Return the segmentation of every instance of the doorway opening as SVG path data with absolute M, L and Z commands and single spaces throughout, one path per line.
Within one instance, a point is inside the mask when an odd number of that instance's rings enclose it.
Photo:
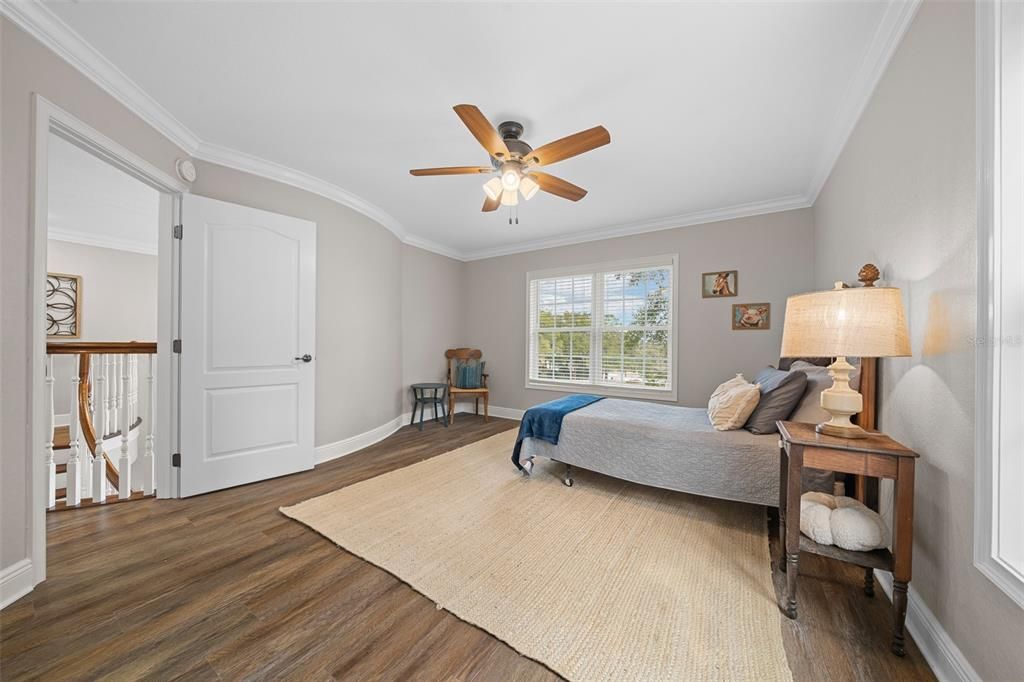
M 177 485 L 170 454 L 177 444 L 171 416 L 177 398 L 176 363 L 170 349 L 176 323 L 177 249 L 173 234 L 186 184 L 156 167 L 39 95 L 33 97 L 34 118 L 32 195 L 32 380 L 28 386 L 32 429 L 29 536 L 35 584 L 46 578 L 46 510 L 56 508 L 60 491 L 63 507 L 99 504 L 155 493 L 158 497 L 177 497 Z
M 155 448 L 158 252 L 161 192 L 50 131 L 47 164 L 47 267 L 45 292 L 47 348 L 44 400 L 52 439 L 46 442 L 47 509 L 54 512 L 136 499 L 155 495 Z

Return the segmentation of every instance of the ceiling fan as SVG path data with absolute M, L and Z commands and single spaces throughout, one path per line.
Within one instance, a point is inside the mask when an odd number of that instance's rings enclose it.
M 522 139 L 523 125 L 514 121 L 502 122 L 496 130 L 476 106 L 467 103 L 454 106 L 455 112 L 491 157 L 491 166 L 469 166 L 415 169 L 409 172 L 416 176 L 475 174 L 499 174 L 482 185 L 486 197 L 481 211 L 487 212 L 496 210 L 499 205 L 517 206 L 520 193 L 528 201 L 540 190 L 574 201 L 582 200 L 587 191 L 567 181 L 536 169 L 570 158 L 610 143 L 610 134 L 602 125 L 568 136 L 534 149 Z

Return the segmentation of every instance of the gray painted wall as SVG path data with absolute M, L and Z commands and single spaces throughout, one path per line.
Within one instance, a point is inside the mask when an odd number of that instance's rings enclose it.
M 825 288 L 837 273 L 851 272 L 868 260 L 880 266 L 885 283 L 902 288 L 911 330 L 913 357 L 882 361 L 880 427 L 921 454 L 916 475 L 914 571 L 911 589 L 918 593 L 984 680 L 1019 679 L 1024 669 L 1024 612 L 972 566 L 973 516 L 975 353 L 968 340 L 975 332 L 976 258 L 974 7 L 970 2 L 925 2 L 918 13 L 814 207 L 816 230 L 816 284 Z
M 525 388 L 526 308 L 526 273 L 534 270 L 589 264 L 673 253 L 679 254 L 677 302 L 677 360 L 678 404 L 704 407 L 713 388 L 739 371 L 751 379 L 758 370 L 778 360 L 786 296 L 812 289 L 813 228 L 810 208 L 592 242 L 469 262 L 465 290 L 471 345 L 483 350 L 490 376 L 492 405 L 523 409 L 563 394 Z M 730 317 L 732 303 L 771 302 L 773 318 L 770 331 L 732 331 Z M 738 269 L 738 297 L 706 300 L 701 297 L 701 272 Z
M 443 352 L 449 348 L 466 345 L 467 320 L 464 295 L 465 263 L 403 244 L 402 255 L 402 361 L 403 373 L 402 384 L 405 390 L 403 408 L 407 410 L 411 409 L 411 394 L 408 388 L 412 383 L 445 381 L 447 363 Z

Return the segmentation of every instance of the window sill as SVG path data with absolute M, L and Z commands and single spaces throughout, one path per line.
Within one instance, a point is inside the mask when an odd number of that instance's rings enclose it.
M 993 583 L 1009 597 L 1020 607 L 1024 610 L 1024 581 L 1018 576 L 1016 572 L 1010 569 L 1000 561 L 991 556 L 987 556 L 979 549 L 974 562 L 975 568 Z
M 565 393 L 587 393 L 599 395 L 606 397 L 615 397 L 632 398 L 663 402 L 677 402 L 677 393 L 675 389 L 664 390 L 656 389 L 633 389 L 625 387 L 620 387 L 590 384 L 566 383 L 547 383 L 528 379 L 524 387 L 528 389 L 553 391 Z

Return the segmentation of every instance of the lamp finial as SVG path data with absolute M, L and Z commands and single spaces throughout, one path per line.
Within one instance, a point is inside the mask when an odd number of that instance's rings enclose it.
M 864 287 L 873 287 L 875 283 L 880 277 L 880 270 L 873 264 L 867 262 L 860 270 L 858 274 L 858 281 L 860 281 Z

